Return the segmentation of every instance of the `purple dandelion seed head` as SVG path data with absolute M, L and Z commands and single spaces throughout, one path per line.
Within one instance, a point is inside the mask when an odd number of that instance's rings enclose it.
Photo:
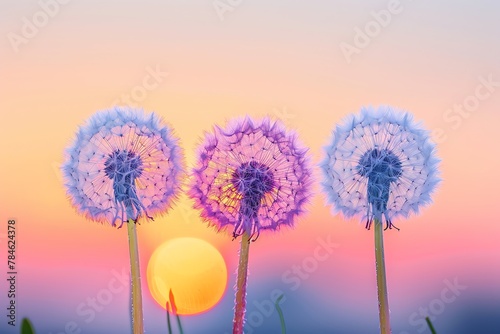
M 274 185 L 274 181 L 273 174 L 269 167 L 254 160 L 243 163 L 233 172 L 231 181 L 236 187 L 239 193 L 243 195 L 243 197 L 255 197 L 259 203 L 266 192 L 267 193 L 271 191 Z
M 170 207 L 180 188 L 183 169 L 183 160 L 182 153 L 170 128 L 162 124 L 162 120 L 155 113 L 147 114 L 140 110 L 119 107 L 98 112 L 89 118 L 86 124 L 80 127 L 72 144 L 66 151 L 66 160 L 62 168 L 66 184 L 67 193 L 78 212 L 93 220 L 111 223 L 114 227 L 118 220 L 119 226 L 130 219 L 136 221 L 141 215 L 151 218 L 155 215 L 163 213 Z
M 287 130 L 278 122 L 274 122 L 267 118 L 255 122 L 248 117 L 230 122 L 224 129 L 215 125 L 213 133 L 207 133 L 198 151 L 198 160 L 197 167 L 193 169 L 193 176 L 189 194 L 195 201 L 195 206 L 200 209 L 202 217 L 220 230 L 230 226 L 234 237 L 246 232 L 256 238 L 262 230 L 277 230 L 283 226 L 292 226 L 296 217 L 304 211 L 304 207 L 310 196 L 311 180 L 311 170 L 307 150 L 298 141 L 295 134 Z
M 362 216 L 368 229 L 374 218 L 381 220 L 384 216 L 388 228 L 393 228 L 392 219 L 399 216 L 407 217 L 412 213 L 418 213 L 420 207 L 431 203 L 431 196 L 440 181 L 437 156 L 435 146 L 431 141 L 428 131 L 424 130 L 420 124 L 414 122 L 411 114 L 384 106 L 377 109 L 363 108 L 360 114 L 351 116 L 335 129 L 330 145 L 325 148 L 326 157 L 320 165 L 324 176 L 323 187 L 328 196 L 328 200 L 333 204 L 335 212 L 341 212 L 347 217 Z

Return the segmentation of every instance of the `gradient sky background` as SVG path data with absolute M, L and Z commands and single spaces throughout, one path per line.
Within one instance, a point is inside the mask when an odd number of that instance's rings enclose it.
M 500 43 L 499 1 L 400 1 L 399 12 L 364 45 L 354 43 L 357 29 L 375 26 L 373 13 L 387 9 L 390 1 L 226 1 L 234 7 L 219 17 L 213 1 L 118 1 L 74 0 L 59 6 L 52 17 L 15 48 L 10 41 L 15 34 L 22 36 L 26 20 L 43 19 L 40 1 L 0 1 L 0 108 L 1 112 L 0 217 L 1 258 L 7 258 L 6 237 L 7 219 L 17 220 L 18 318 L 30 316 L 39 333 L 64 333 L 65 324 L 74 320 L 84 333 L 128 333 L 128 291 L 119 292 L 89 324 L 75 312 L 79 304 L 106 287 L 115 273 L 129 270 L 126 229 L 119 230 L 87 221 L 77 214 L 67 201 L 58 167 L 77 127 L 96 111 L 124 102 L 121 96 L 136 91 L 151 70 L 169 73 L 158 78 L 157 87 L 131 101 L 148 111 L 157 111 L 176 131 L 185 150 L 188 167 L 194 163 L 194 149 L 204 131 L 237 115 L 274 116 L 296 130 L 317 163 L 336 123 L 365 105 L 389 104 L 410 111 L 435 133 L 444 181 L 434 197 L 435 203 L 407 221 L 394 222 L 402 230 L 385 232 L 387 274 L 393 334 L 430 333 L 423 329 L 419 308 L 429 308 L 439 334 L 500 334 L 500 212 L 499 205 Z M 290 333 L 378 333 L 378 322 L 373 237 L 359 222 L 332 216 L 319 189 L 313 197 L 309 213 L 300 219 L 295 229 L 264 235 L 251 247 L 247 314 L 259 320 L 257 303 L 265 305 L 276 288 L 286 293 L 282 306 Z M 238 243 L 201 223 L 189 200 L 183 197 L 169 215 L 138 227 L 143 278 L 151 252 L 167 239 L 184 236 L 198 237 L 212 243 L 225 257 L 229 275 L 228 288 L 220 303 L 207 313 L 183 318 L 186 333 L 230 333 Z M 292 267 L 310 261 L 321 240 L 330 240 L 339 246 L 296 286 L 283 278 Z M 153 300 L 143 279 L 146 332 L 167 333 L 164 312 Z M 248 333 L 279 333 L 279 316 L 265 312 L 260 325 Z M 438 302 L 447 283 L 455 281 L 465 287 L 451 304 Z M 6 280 L 1 278 L 1 333 L 18 333 L 6 325 Z M 453 111 L 454 105 L 479 101 L 463 116 Z M 346 59 L 340 44 L 359 45 L 359 52 Z M 474 101 L 477 87 L 489 78 L 494 84 L 479 89 L 490 94 Z

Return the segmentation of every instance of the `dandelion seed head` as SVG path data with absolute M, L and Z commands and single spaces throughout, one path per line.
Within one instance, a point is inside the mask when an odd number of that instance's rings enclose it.
M 136 221 L 141 215 L 149 217 L 163 213 L 170 207 L 179 190 L 183 166 L 182 153 L 170 128 L 162 124 L 161 120 L 155 113 L 147 114 L 140 110 L 119 107 L 98 112 L 89 118 L 86 124 L 78 129 L 75 139 L 66 152 L 66 159 L 62 167 L 67 193 L 78 212 L 93 220 L 121 225 L 130 219 Z
M 402 216 L 406 218 L 413 213 L 417 213 L 421 207 L 431 203 L 431 196 L 440 181 L 435 145 L 431 142 L 429 134 L 421 125 L 413 121 L 411 114 L 385 106 L 376 109 L 363 107 L 360 114 L 351 116 L 335 129 L 330 145 L 325 148 L 326 156 L 321 165 L 324 177 L 322 185 L 335 212 L 342 212 L 346 217 L 359 216 L 366 220 L 368 229 L 373 219 L 385 217 L 388 228 L 392 227 L 391 219 Z
M 306 149 L 298 142 L 295 134 L 286 130 L 282 125 L 267 118 L 256 122 L 249 118 L 233 120 L 224 128 L 215 125 L 213 133 L 207 133 L 198 151 L 198 165 L 193 171 L 193 176 L 189 194 L 195 201 L 195 206 L 201 210 L 202 217 L 211 224 L 222 230 L 231 225 L 234 237 L 246 232 L 252 235 L 258 235 L 261 230 L 277 230 L 283 226 L 292 226 L 296 217 L 302 213 L 310 195 L 311 171 Z

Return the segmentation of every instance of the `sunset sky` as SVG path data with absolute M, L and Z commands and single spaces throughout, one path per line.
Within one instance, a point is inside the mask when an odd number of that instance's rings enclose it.
M 127 282 L 129 266 L 127 232 L 86 220 L 75 212 L 67 199 L 59 166 L 78 126 L 97 111 L 116 105 L 131 105 L 160 115 L 175 131 L 184 150 L 188 169 L 194 165 L 196 148 L 204 132 L 237 116 L 273 117 L 297 132 L 317 166 L 336 124 L 363 106 L 391 105 L 409 111 L 432 132 L 441 161 L 442 182 L 431 205 L 409 219 L 394 222 L 401 230 L 385 231 L 386 265 L 393 334 L 431 333 L 422 323 L 427 311 L 439 333 L 500 334 L 500 149 L 500 42 L 500 3 L 492 0 L 473 1 L 274 1 L 199 0 L 186 1 L 9 0 L 0 2 L 0 106 L 1 116 L 0 213 L 0 254 L 3 272 L 7 273 L 7 220 L 16 220 L 17 322 L 28 315 L 39 333 L 70 333 L 74 325 L 84 333 L 127 333 L 129 329 L 129 286 L 113 294 L 112 300 L 90 316 L 81 316 L 89 298 L 94 298 L 113 281 Z M 333 216 L 316 179 L 310 206 L 294 228 L 263 234 L 250 248 L 247 333 L 279 333 L 279 317 L 270 304 L 276 294 L 285 293 L 282 305 L 289 334 L 308 332 L 350 334 L 378 333 L 378 315 L 373 236 L 359 220 Z M 195 237 L 209 242 L 224 256 L 228 274 L 227 289 L 218 305 L 203 314 L 182 317 L 185 333 L 231 333 L 235 276 L 239 244 L 227 233 L 218 233 L 203 223 L 184 194 L 166 216 L 138 225 L 146 333 L 168 333 L 164 311 L 148 292 L 146 277 L 148 259 L 162 242 L 179 237 Z M 8 327 L 5 314 L 8 303 L 6 278 L 0 279 L 1 333 L 19 333 L 19 328 Z M 319 260 L 313 256 L 320 246 L 328 256 Z

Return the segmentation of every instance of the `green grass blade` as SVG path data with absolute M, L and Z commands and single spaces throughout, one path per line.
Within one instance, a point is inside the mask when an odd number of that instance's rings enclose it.
M 170 306 L 168 301 L 166 304 L 167 318 L 167 322 L 169 334 L 173 334 L 172 329 L 170 315 Z
M 179 328 L 180 334 L 183 334 L 184 333 L 182 327 L 180 319 L 180 317 L 177 313 L 176 315 L 177 323 Z
M 275 307 L 277 311 L 280 318 L 281 328 L 281 332 L 282 334 L 286 334 L 286 328 L 284 316 L 281 308 L 279 304 L 282 299 L 284 296 L 284 294 L 281 294 L 277 299 L 275 303 Z
M 31 322 L 28 318 L 23 318 L 22 321 L 21 325 L 21 329 L 20 333 L 23 334 L 34 334 L 35 332 L 33 328 L 33 326 Z
M 173 290 L 169 290 L 169 299 L 173 314 L 177 317 L 176 318 L 177 322 L 180 333 L 181 334 L 183 334 L 183 331 L 179 314 L 177 312 L 177 307 L 175 301 L 174 295 L 172 291 Z
M 437 334 L 435 329 L 429 317 L 426 317 L 426 321 L 430 329 L 432 334 Z

